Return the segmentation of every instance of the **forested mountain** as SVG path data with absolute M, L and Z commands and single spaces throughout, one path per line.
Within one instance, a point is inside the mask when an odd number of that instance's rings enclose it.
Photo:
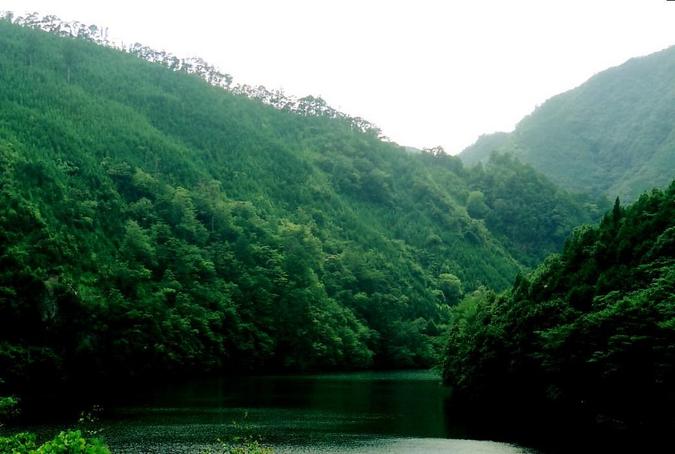
M 454 386 L 456 396 L 467 400 L 482 415 L 491 413 L 487 408 L 505 408 L 514 415 L 516 407 L 532 421 L 539 420 L 550 431 L 589 426 L 598 434 L 605 429 L 615 434 L 630 433 L 632 440 L 644 445 L 651 440 L 635 435 L 641 431 L 668 435 L 675 426 L 672 410 L 674 403 L 675 365 L 675 185 L 674 181 L 665 191 L 656 190 L 642 196 L 632 205 L 623 208 L 618 202 L 597 227 L 583 226 L 571 235 L 561 255 L 551 255 L 532 273 L 518 277 L 512 289 L 500 295 L 484 290 L 474 293 L 452 310 L 449 343 L 444 369 L 445 380 Z M 583 436 L 573 437 L 577 443 Z
M 499 289 L 509 285 L 517 273 L 557 248 L 573 226 L 593 220 L 603 203 L 561 191 L 526 165 L 500 157 L 479 168 L 465 169 L 459 159 L 435 152 L 413 153 L 380 138 L 376 130 L 363 121 L 335 113 L 320 100 L 309 97 L 292 109 L 242 90 L 231 91 L 225 74 L 214 82 L 179 65 L 155 62 L 81 38 L 64 37 L 0 21 L 0 370 L 7 386 L 28 386 L 36 382 L 210 370 L 308 369 L 423 366 L 432 363 L 449 309 L 464 293 L 483 285 Z
M 633 200 L 643 191 L 668 184 L 675 174 L 675 46 L 645 57 L 632 59 L 621 65 L 597 74 L 581 86 L 548 100 L 520 122 L 513 133 L 484 136 L 460 154 L 464 162 L 471 165 L 487 159 L 492 151 L 511 153 L 524 162 L 530 164 L 557 183 L 571 190 L 604 194 L 611 199 L 619 195 L 623 200 Z

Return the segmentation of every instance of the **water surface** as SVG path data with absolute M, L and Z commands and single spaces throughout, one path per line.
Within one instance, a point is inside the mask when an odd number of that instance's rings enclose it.
M 229 441 L 238 436 L 258 438 L 279 453 L 295 452 L 304 453 L 395 453 L 516 454 L 529 452 L 516 446 L 497 442 L 464 440 L 462 429 L 449 424 L 445 415 L 445 405 L 449 390 L 441 385 L 438 375 L 427 371 L 406 372 L 373 372 L 361 373 L 254 377 L 200 380 L 180 385 L 167 385 L 132 399 L 130 403 L 108 408 L 102 422 L 102 435 L 116 453 L 198 453 L 217 445 L 217 439 Z

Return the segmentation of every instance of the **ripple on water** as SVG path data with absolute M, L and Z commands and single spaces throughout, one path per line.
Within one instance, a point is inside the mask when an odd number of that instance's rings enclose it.
M 294 444 L 290 443 L 272 444 L 266 445 L 273 448 L 275 454 L 328 454 L 351 453 L 374 454 L 433 454 L 437 453 L 450 454 L 533 454 L 533 451 L 505 443 L 487 441 L 422 438 L 386 438 L 356 436 L 342 438 L 338 444 L 335 439 L 328 442 L 313 442 L 309 444 Z M 153 445 L 146 444 L 140 445 L 131 443 L 113 446 L 113 452 L 123 454 L 158 454 L 163 453 L 188 454 L 204 452 L 219 446 L 212 443 L 183 443 L 179 442 L 171 443 L 164 442 Z

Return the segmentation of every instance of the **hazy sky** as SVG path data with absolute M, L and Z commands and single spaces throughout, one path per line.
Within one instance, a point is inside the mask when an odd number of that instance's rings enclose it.
M 234 76 L 237 82 L 261 84 L 297 95 L 318 94 L 335 107 L 354 116 L 361 116 L 380 126 L 385 134 L 401 144 L 422 147 L 441 145 L 450 153 L 457 153 L 483 133 L 512 129 L 516 122 L 547 98 L 578 85 L 593 74 L 635 56 L 644 55 L 675 44 L 675 3 L 664 0 L 486 0 L 475 1 L 277 0 L 216 1 L 78 0 L 0 0 L 0 10 L 33 11 L 108 27 L 115 38 L 129 42 L 138 42 L 182 56 L 199 56 Z

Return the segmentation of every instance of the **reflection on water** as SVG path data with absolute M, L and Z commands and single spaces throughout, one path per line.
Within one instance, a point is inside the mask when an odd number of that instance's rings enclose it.
M 462 430 L 448 425 L 444 412 L 444 405 L 449 393 L 434 373 L 425 371 L 407 372 L 379 372 L 290 376 L 272 376 L 202 380 L 180 385 L 166 386 L 109 409 L 103 422 L 103 436 L 116 453 L 184 453 L 201 452 L 214 445 L 217 439 L 231 440 L 234 435 L 259 437 L 265 444 L 273 446 L 276 452 L 325 453 L 352 452 L 420 453 L 441 452 L 454 453 L 511 454 L 527 452 L 512 445 L 483 441 L 462 440 Z

